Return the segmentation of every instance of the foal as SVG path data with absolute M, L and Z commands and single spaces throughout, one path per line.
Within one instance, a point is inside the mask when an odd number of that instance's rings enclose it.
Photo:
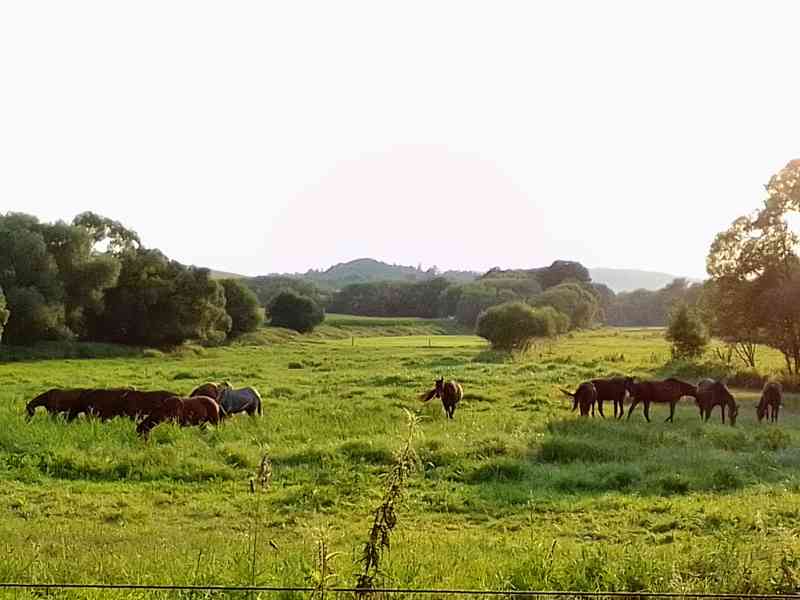
M 760 423 L 765 416 L 772 422 L 777 422 L 780 405 L 782 404 L 782 387 L 780 383 L 776 382 L 767 382 L 763 388 L 761 397 L 757 409 L 757 418 Z

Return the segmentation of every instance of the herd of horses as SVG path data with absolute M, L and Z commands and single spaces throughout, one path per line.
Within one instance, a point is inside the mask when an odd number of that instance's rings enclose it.
M 145 439 L 151 430 L 159 424 L 166 421 L 176 422 L 182 426 L 189 426 L 219 423 L 222 419 L 238 413 L 246 413 L 253 416 L 262 414 L 262 401 L 259 392 L 251 387 L 235 389 L 227 382 L 219 383 L 206 383 L 198 387 L 186 398 L 167 390 L 143 391 L 123 388 L 111 389 L 51 389 L 37 396 L 26 405 L 27 419 L 33 418 L 37 407 L 43 407 L 50 415 L 63 415 L 67 421 L 72 421 L 82 414 L 106 421 L 116 417 L 127 417 L 137 422 L 136 432 Z
M 650 422 L 649 412 L 651 403 L 670 404 L 670 413 L 665 421 L 673 422 L 676 405 L 681 398 L 692 397 L 699 409 L 701 419 L 708 421 L 714 408 L 719 405 L 723 424 L 727 411 L 730 424 L 734 426 L 739 412 L 737 403 L 725 383 L 707 378 L 702 380 L 695 385 L 673 378 L 657 381 L 636 381 L 631 377 L 616 377 L 604 379 L 595 379 L 581 383 L 575 392 L 561 389 L 563 393 L 573 398 L 573 411 L 579 408 L 581 416 L 595 415 L 595 405 L 600 415 L 604 418 L 603 401 L 614 401 L 614 418 L 622 418 L 624 414 L 624 401 L 626 397 L 630 398 L 630 405 L 627 415 L 628 420 L 638 404 L 642 403 L 645 419 Z M 772 422 L 777 422 L 783 394 L 781 385 L 776 382 L 768 382 L 764 385 L 756 413 L 759 423 L 766 417 Z
M 185 397 L 170 391 L 141 391 L 123 388 L 113 389 L 51 389 L 37 396 L 25 406 L 29 420 L 40 406 L 52 415 L 62 414 L 70 422 L 82 414 L 108 420 L 117 417 L 127 417 L 137 421 L 136 432 L 145 438 L 156 425 L 170 420 L 184 426 L 217 424 L 224 418 L 237 413 L 246 413 L 253 416 L 262 414 L 262 401 L 259 392 L 251 387 L 235 389 L 227 382 L 202 384 Z M 572 410 L 580 409 L 581 416 L 595 415 L 595 406 L 601 417 L 605 417 L 603 406 L 604 401 L 613 401 L 615 419 L 625 415 L 625 399 L 629 398 L 628 420 L 639 403 L 643 404 L 644 417 L 649 423 L 651 403 L 670 404 L 670 413 L 666 421 L 673 422 L 677 402 L 684 397 L 693 397 L 699 409 L 701 419 L 708 421 L 714 408 L 719 405 L 723 424 L 726 419 L 726 409 L 730 425 L 735 425 L 739 410 L 736 401 L 724 382 L 705 378 L 695 385 L 673 378 L 657 381 L 636 381 L 631 376 L 586 380 L 573 392 L 560 388 L 563 393 L 573 398 Z M 446 381 L 441 377 L 436 379 L 434 387 L 419 397 L 424 402 L 440 397 L 447 418 L 453 419 L 456 407 L 464 396 L 462 386 L 455 381 Z M 756 413 L 759 423 L 765 418 L 777 422 L 783 394 L 781 384 L 768 381 L 763 389 Z

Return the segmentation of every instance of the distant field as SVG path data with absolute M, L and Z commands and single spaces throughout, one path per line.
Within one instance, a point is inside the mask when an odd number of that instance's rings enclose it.
M 352 585 L 384 479 L 406 434 L 405 408 L 422 419 L 414 444 L 420 461 L 398 509 L 398 523 L 383 567 L 382 583 L 399 586 L 464 588 L 750 592 L 790 591 L 800 584 L 800 418 L 796 397 L 791 398 L 777 427 L 754 421 L 755 392 L 735 391 L 742 407 L 737 428 L 720 425 L 718 412 L 704 425 L 691 401 L 680 403 L 675 424 L 663 423 L 667 408 L 653 407 L 653 423 L 646 423 L 639 408 L 629 422 L 576 417 L 559 389 L 592 377 L 614 373 L 650 377 L 667 375 L 669 350 L 659 330 L 604 330 L 572 334 L 534 347 L 522 357 L 493 352 L 475 336 L 324 337 L 277 334 L 267 345 L 187 350 L 178 355 L 147 353 L 134 357 L 23 361 L 0 366 L 0 581 L 57 581 L 171 583 L 249 583 L 255 543 L 257 585 L 305 585 L 314 578 L 318 539 L 327 539 L 333 573 L 329 585 Z M 27 424 L 22 407 L 34 395 L 52 386 L 130 386 L 186 393 L 202 381 L 223 379 L 256 386 L 265 398 L 264 418 L 237 417 L 210 430 L 157 427 L 148 443 L 136 438 L 132 422 L 120 420 L 105 424 L 81 418 L 71 425 L 39 414 Z M 437 400 L 424 404 L 418 398 L 440 375 L 463 382 L 466 397 L 450 422 Z M 260 498 L 249 491 L 264 451 L 272 462 L 272 487 Z M 333 316 L 327 326 L 338 327 L 350 318 Z M 92 598 L 125 597 L 97 593 Z

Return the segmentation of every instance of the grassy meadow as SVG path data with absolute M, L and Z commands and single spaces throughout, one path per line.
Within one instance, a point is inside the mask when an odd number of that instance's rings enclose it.
M 229 348 L 187 348 L 173 355 L 147 350 L 114 354 L 112 348 L 97 350 L 95 358 L 46 359 L 47 352 L 0 365 L 0 582 L 102 582 L 308 586 L 319 580 L 318 543 L 323 539 L 330 553 L 327 586 L 353 586 L 360 568 L 358 562 L 396 452 L 408 438 L 407 410 L 420 417 L 413 443 L 420 463 L 405 489 L 391 546 L 381 562 L 381 582 L 389 586 L 696 592 L 787 592 L 800 586 L 800 418 L 796 396 L 788 399 L 778 426 L 755 423 L 756 390 L 733 390 L 741 406 L 737 427 L 721 426 L 718 412 L 704 425 L 691 401 L 680 402 L 674 424 L 664 423 L 669 407 L 653 406 L 649 425 L 638 407 L 630 421 L 578 418 L 559 389 L 598 375 L 627 374 L 645 377 L 686 374 L 691 367 L 668 364 L 669 351 L 660 330 L 601 330 L 570 334 L 515 356 L 491 351 L 479 337 L 458 334 L 447 321 L 367 319 L 335 316 L 310 337 L 266 329 Z M 39 414 L 26 424 L 24 403 L 47 388 L 131 386 L 187 393 L 201 382 L 221 379 L 258 388 L 264 399 L 264 417 L 238 416 L 208 430 L 159 425 L 146 443 L 135 436 L 133 422 L 118 419 L 106 424 L 82 418 L 71 424 Z M 462 382 L 466 396 L 450 422 L 437 399 L 423 405 L 418 398 L 439 374 Z M 271 462 L 271 485 L 264 491 L 250 492 L 264 454 Z M 780 357 L 764 350 L 759 357 L 767 370 L 781 368 Z M 66 597 L 126 597 L 126 593 L 74 592 Z

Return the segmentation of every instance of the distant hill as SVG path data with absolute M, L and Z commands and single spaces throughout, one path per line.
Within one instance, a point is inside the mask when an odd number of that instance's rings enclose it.
M 210 275 L 211 279 L 245 279 L 248 277 L 244 275 L 210 269 Z
M 343 263 L 339 263 L 324 271 L 310 270 L 305 273 L 295 275 L 304 279 L 312 281 L 324 287 L 341 288 L 349 284 L 382 281 L 406 281 L 411 282 L 428 280 L 434 277 L 441 276 L 457 282 L 473 281 L 480 273 L 468 271 L 452 271 L 440 272 L 434 269 L 423 270 L 417 267 L 400 265 L 393 265 L 370 258 L 362 258 Z
M 616 293 L 638 289 L 655 290 L 661 289 L 680 276 L 659 272 L 629 269 L 603 268 L 593 268 L 588 270 L 593 282 L 605 284 Z M 702 280 L 691 278 L 686 278 L 692 283 L 699 282 Z

